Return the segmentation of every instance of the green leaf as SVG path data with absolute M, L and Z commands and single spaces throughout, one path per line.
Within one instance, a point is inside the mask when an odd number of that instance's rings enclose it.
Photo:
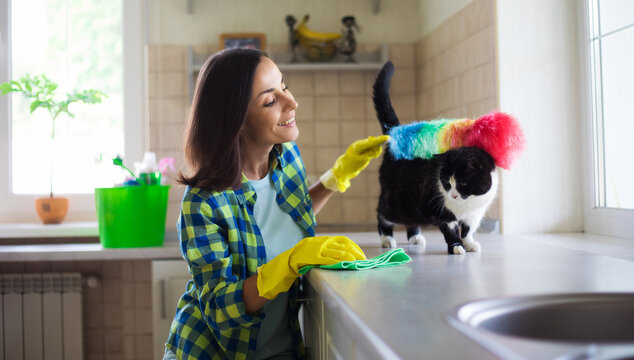
M 14 91 L 12 85 L 13 84 L 6 82 L 8 83 L 4 83 L 0 84 L 0 93 L 1 95 L 5 95 L 13 91 Z
M 76 90 L 72 93 L 68 93 L 65 100 L 55 100 L 55 93 L 58 88 L 58 84 L 50 80 L 45 74 L 35 75 L 26 74 L 17 80 L 13 80 L 6 83 L 0 84 L 0 95 L 5 95 L 11 92 L 16 92 L 20 93 L 27 98 L 33 99 L 30 105 L 30 111 L 33 112 L 38 108 L 47 108 L 53 122 L 61 113 L 66 113 L 73 119 L 75 115 L 70 112 L 69 105 L 75 102 L 82 102 L 90 104 L 96 104 L 101 102 L 102 97 L 107 97 L 104 93 L 94 89 L 89 89 L 80 91 Z
M 48 81 L 45 85 L 46 93 L 50 95 L 52 95 L 57 88 L 58 88 L 58 84 Z
M 33 113 L 42 103 L 41 101 L 37 100 L 36 100 L 32 102 L 30 106 L 30 113 Z

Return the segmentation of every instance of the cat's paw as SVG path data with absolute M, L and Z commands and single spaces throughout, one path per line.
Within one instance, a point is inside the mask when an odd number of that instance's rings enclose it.
M 466 254 L 465 248 L 463 246 L 459 245 L 454 245 L 452 249 L 453 250 L 453 254 L 458 255 L 462 255 Z
M 396 240 L 391 236 L 389 236 L 381 235 L 381 247 L 384 248 L 396 248 L 397 244 Z
M 426 244 L 426 240 L 424 236 L 421 234 L 416 234 L 408 239 L 409 244 L 412 245 L 420 245 L 424 246 Z
M 468 252 L 480 252 L 481 248 L 481 246 L 479 242 L 473 240 L 471 241 L 463 241 L 464 247 Z

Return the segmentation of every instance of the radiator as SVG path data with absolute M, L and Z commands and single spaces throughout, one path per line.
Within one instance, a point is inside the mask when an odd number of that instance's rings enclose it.
M 0 279 L 0 324 L 0 360 L 74 360 L 83 358 L 82 313 L 82 301 L 81 297 L 82 279 L 80 273 L 49 273 L 29 274 L 1 274 Z

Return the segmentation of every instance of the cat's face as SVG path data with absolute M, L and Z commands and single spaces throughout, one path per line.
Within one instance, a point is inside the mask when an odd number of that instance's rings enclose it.
M 476 148 L 461 148 L 447 151 L 442 157 L 442 164 L 439 175 L 439 189 L 445 198 L 446 202 L 460 203 L 466 201 L 475 201 L 476 198 L 488 195 L 497 188 L 497 174 L 493 160 L 487 153 L 480 149 Z

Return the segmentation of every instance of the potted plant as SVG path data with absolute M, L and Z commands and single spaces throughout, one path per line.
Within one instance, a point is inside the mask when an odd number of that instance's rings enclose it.
M 55 123 L 57 118 L 64 113 L 71 117 L 75 116 L 69 111 L 69 106 L 74 103 L 79 102 L 90 104 L 100 103 L 105 94 L 99 91 L 93 89 L 83 90 L 76 90 L 70 93 L 67 93 L 65 98 L 56 97 L 57 84 L 50 80 L 44 74 L 33 76 L 28 74 L 18 79 L 0 84 L 0 95 L 4 95 L 15 92 L 20 93 L 27 98 L 31 99 L 30 108 L 30 113 L 33 113 L 36 109 L 41 108 L 46 109 L 50 115 L 51 123 L 51 147 L 55 138 Z M 37 213 L 44 224 L 58 224 L 62 222 L 68 211 L 68 198 L 56 197 L 53 196 L 53 183 L 52 181 L 53 167 L 51 162 L 49 178 L 50 194 L 49 198 L 39 198 L 35 200 Z

